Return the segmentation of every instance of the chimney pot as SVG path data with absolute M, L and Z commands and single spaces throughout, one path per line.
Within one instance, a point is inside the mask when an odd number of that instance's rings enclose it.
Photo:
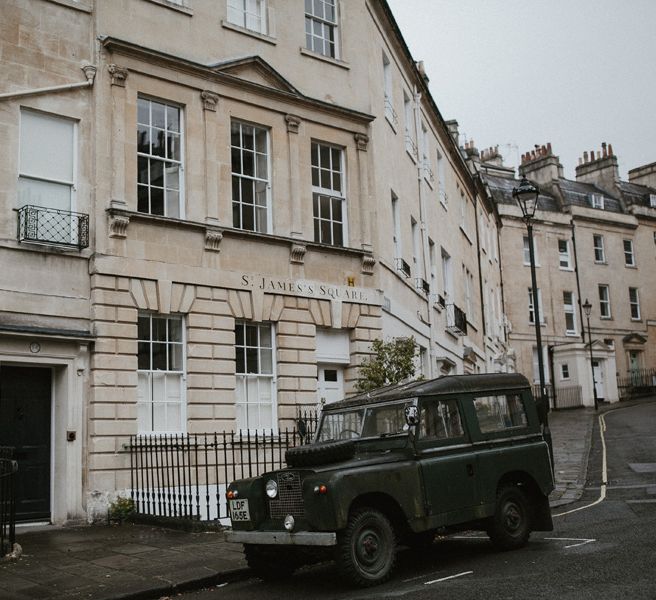
M 603 158 L 606 158 L 607 156 L 607 146 L 606 142 L 603 142 L 602 144 L 602 148 Z
M 586 151 L 584 151 L 583 155 L 584 161 L 584 163 L 588 163 L 588 152 Z
M 550 156 L 552 153 L 552 149 L 551 142 L 548 142 L 547 145 L 547 150 Z
M 595 161 L 595 151 L 593 150 L 591 150 L 590 154 L 591 158 L 591 161 Z
M 609 142 L 608 147 L 608 154 L 611 158 L 612 157 L 614 156 L 612 148 L 612 146 Z
M 583 160 L 580 156 L 578 159 L 578 164 L 581 165 L 583 164 Z

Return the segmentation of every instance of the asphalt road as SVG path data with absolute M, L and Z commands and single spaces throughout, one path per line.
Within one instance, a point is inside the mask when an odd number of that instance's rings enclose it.
M 533 534 L 527 547 L 521 550 L 503 553 L 495 552 L 486 537 L 479 533 L 438 539 L 431 549 L 422 551 L 400 550 L 398 566 L 391 581 L 375 588 L 364 590 L 349 588 L 331 563 L 304 568 L 286 582 L 272 584 L 253 579 L 184 595 L 185 600 L 282 599 L 332 599 L 397 598 L 420 599 L 455 598 L 459 600 L 534 599 L 538 598 L 583 600 L 642 599 L 654 600 L 656 596 L 656 402 L 607 412 L 601 424 L 606 446 L 607 484 L 604 488 L 604 456 L 598 421 L 595 425 L 586 489 L 581 502 L 554 510 L 555 531 Z

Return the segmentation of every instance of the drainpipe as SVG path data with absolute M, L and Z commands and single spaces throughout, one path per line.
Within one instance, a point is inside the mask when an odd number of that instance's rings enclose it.
M 0 96 L 0 100 L 3 100 L 50 93 L 67 91 L 76 89 L 92 87 L 93 86 L 97 68 L 92 65 L 86 65 L 81 67 L 87 80 L 86 82 L 59 85 L 40 88 L 36 88 L 29 90 L 1 93 Z
M 577 300 L 579 311 L 579 322 L 581 326 L 581 336 L 583 343 L 585 343 L 583 321 L 583 315 L 581 297 L 580 279 L 579 276 L 578 261 L 576 243 L 575 226 L 573 218 L 570 223 L 572 234 L 572 243 L 574 262 L 574 267 L 577 289 Z
M 426 214 L 425 199 L 423 191 L 423 165 L 420 146 L 421 126 L 420 108 L 421 104 L 421 94 L 415 86 L 413 96 L 413 105 L 415 120 L 415 128 L 417 143 L 417 176 L 419 207 L 419 220 L 421 236 L 421 247 L 423 267 L 423 271 L 420 275 L 425 281 L 429 281 L 426 276 L 427 267 L 430 261 L 428 246 L 428 234 L 426 224 Z M 429 328 L 428 369 L 428 375 L 431 380 L 434 376 L 434 347 L 435 343 L 434 334 L 433 311 L 429 294 L 426 300 L 427 306 L 427 324 Z M 416 280 L 414 283 L 416 289 Z

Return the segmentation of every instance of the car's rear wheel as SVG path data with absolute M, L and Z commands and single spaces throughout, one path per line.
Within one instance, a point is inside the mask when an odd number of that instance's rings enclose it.
M 258 577 L 266 581 L 272 581 L 281 580 L 291 576 L 299 565 L 293 551 L 285 550 L 285 552 L 281 552 L 279 547 L 266 545 L 250 544 L 244 544 L 244 553 L 248 565 Z
M 396 536 L 393 528 L 387 517 L 377 510 L 369 508 L 364 508 L 354 511 L 349 519 L 346 529 L 338 537 L 337 560 L 339 567 L 352 583 L 361 587 L 366 587 L 379 584 L 385 581 L 390 577 L 394 567 L 396 558 Z
M 487 532 L 492 542 L 497 549 L 504 550 L 510 550 L 522 547 L 527 543 L 531 531 L 530 504 L 524 492 L 517 485 L 509 485 L 501 488 L 497 495 L 495 513 L 489 523 Z

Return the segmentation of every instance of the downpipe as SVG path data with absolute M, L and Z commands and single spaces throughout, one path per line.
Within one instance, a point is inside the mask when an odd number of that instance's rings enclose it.
M 4 100 L 29 96 L 39 95 L 43 94 L 66 91 L 83 88 L 88 88 L 93 86 L 97 69 L 94 65 L 86 65 L 81 67 L 86 78 L 86 82 L 59 85 L 20 91 L 1 93 L 0 100 Z

